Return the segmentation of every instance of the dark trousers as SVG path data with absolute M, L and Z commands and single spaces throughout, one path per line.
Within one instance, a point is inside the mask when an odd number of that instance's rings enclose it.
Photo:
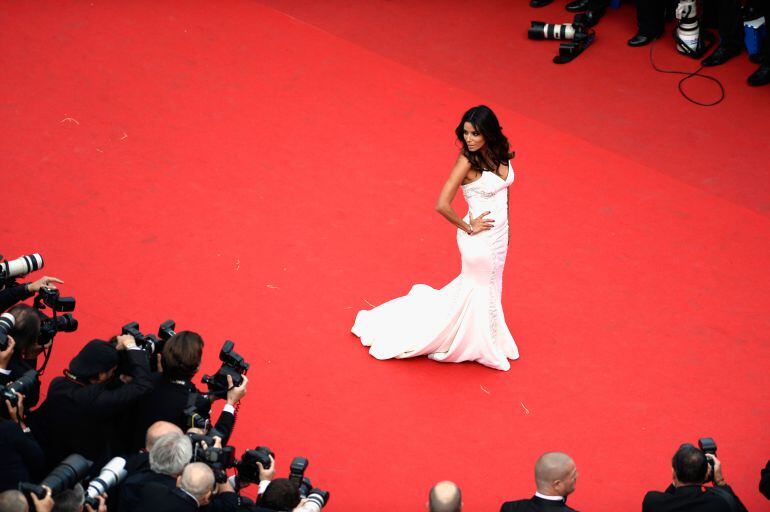
M 740 48 L 743 43 L 743 27 L 740 10 L 741 6 L 740 0 L 705 0 L 705 5 L 704 9 L 707 16 L 710 11 L 717 15 L 708 17 L 716 20 L 716 26 L 718 29 L 720 40 L 719 44 L 733 48 Z
M 665 0 L 637 0 L 637 18 L 638 32 L 643 35 L 654 37 L 663 33 L 666 16 L 666 7 L 672 2 Z
M 610 0 L 589 0 L 587 8 L 589 10 L 597 11 L 606 9 L 609 6 Z

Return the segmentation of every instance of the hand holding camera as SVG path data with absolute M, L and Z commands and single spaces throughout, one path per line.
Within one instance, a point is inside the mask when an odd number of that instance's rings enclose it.
M 5 349 L 0 350 L 0 369 L 6 369 L 10 361 L 13 354 L 13 350 L 15 345 L 15 341 L 11 335 L 7 335 Z
M 234 386 L 232 375 L 227 375 L 228 390 L 227 393 L 227 404 L 234 406 L 246 395 L 246 386 L 248 382 L 248 378 L 244 375 L 242 377 L 242 383 L 238 386 Z
M 267 469 L 258 459 L 256 463 L 259 470 L 259 481 L 270 481 L 274 479 L 276 472 L 275 461 L 274 457 L 272 453 L 268 453 L 269 460 L 269 464 L 267 464 Z
M 129 334 L 123 334 L 116 337 L 116 350 L 123 350 L 133 348 L 137 346 L 135 340 L 133 336 Z
M 18 392 L 15 392 L 16 398 L 15 403 L 14 403 L 6 397 L 5 403 L 9 414 L 9 419 L 19 424 L 22 428 L 26 428 L 23 423 L 24 417 L 24 410 L 23 403 L 24 395 Z
M 97 496 L 95 499 L 96 503 L 94 504 L 87 502 L 84 505 L 86 512 L 108 512 L 106 501 L 107 496 L 105 492 L 105 494 Z
M 46 486 L 42 486 L 45 491 L 45 496 L 41 499 L 34 493 L 30 495 L 36 512 L 49 512 L 53 510 L 55 503 L 52 496 L 52 492 L 50 488 Z
M 710 453 L 706 453 L 705 456 L 708 460 L 711 467 L 712 473 L 712 480 L 715 486 L 724 485 L 725 482 L 722 473 L 721 461 L 717 458 L 715 454 Z

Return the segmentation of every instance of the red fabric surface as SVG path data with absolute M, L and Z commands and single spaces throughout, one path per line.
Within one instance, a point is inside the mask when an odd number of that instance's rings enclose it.
M 674 79 L 650 72 L 644 51 L 622 46 L 633 30 L 629 5 L 602 22 L 596 46 L 567 67 L 550 64 L 557 45 L 525 40 L 529 18 L 565 18 L 558 1 L 543 11 L 503 4 L 381 2 L 360 4 L 293 2 L 111 2 L 21 2 L 5 5 L 0 38 L 4 223 L 0 224 L 1 252 L 8 257 L 38 251 L 46 258 L 45 274 L 64 278 L 63 291 L 78 298 L 79 332 L 59 335 L 46 380 L 58 375 L 85 340 L 109 336 L 131 319 L 150 331 L 169 316 L 206 339 L 204 371 L 214 371 L 221 342 L 230 338 L 251 364 L 249 394 L 242 405 L 233 443 L 240 449 L 268 444 L 286 473 L 292 455 L 308 456 L 313 483 L 332 491 L 330 510 L 421 509 L 433 482 L 449 478 L 461 485 L 467 510 L 495 510 L 502 501 L 533 494 L 532 464 L 542 451 L 557 449 L 573 454 L 581 474 L 570 504 L 581 510 L 638 510 L 645 490 L 665 487 L 670 477 L 669 458 L 679 444 L 709 434 L 717 440 L 728 480 L 751 510 L 766 505 L 756 488 L 760 469 L 770 456 L 767 334 L 770 330 L 768 185 L 765 134 L 770 89 L 750 89 L 742 83 L 751 69 L 744 56 L 714 71 L 729 89 L 725 103 L 710 110 L 694 107 L 677 96 Z M 456 155 L 452 130 L 466 107 L 483 102 L 495 109 L 517 153 L 511 199 L 511 241 L 502 297 L 508 324 L 523 355 L 506 374 L 472 364 L 443 365 L 425 360 L 377 362 L 348 332 L 356 311 L 405 293 L 415 281 L 441 287 L 460 271 L 453 229 L 431 208 Z M 694 63 L 664 51 L 660 46 L 661 62 L 686 67 Z

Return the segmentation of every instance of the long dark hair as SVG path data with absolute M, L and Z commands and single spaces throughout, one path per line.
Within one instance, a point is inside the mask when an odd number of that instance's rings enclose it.
M 497 173 L 498 166 L 502 164 L 507 165 L 509 160 L 513 158 L 515 153 L 510 151 L 510 146 L 508 140 L 504 134 L 496 116 L 490 108 L 484 105 L 480 105 L 471 108 L 465 113 L 455 131 L 458 140 L 462 146 L 462 153 L 470 162 L 471 168 L 479 172 L 490 171 Z M 485 140 L 485 146 L 476 152 L 471 152 L 468 148 L 463 135 L 465 122 L 470 123 L 475 129 L 482 134 Z

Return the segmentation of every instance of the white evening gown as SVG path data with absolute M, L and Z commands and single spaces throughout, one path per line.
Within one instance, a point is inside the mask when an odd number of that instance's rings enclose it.
M 517 359 L 520 354 L 505 321 L 501 301 L 503 271 L 508 247 L 508 200 L 507 189 L 514 180 L 514 173 L 510 164 L 506 181 L 493 172 L 482 172 L 481 177 L 472 183 L 462 186 L 463 195 L 469 207 L 469 213 L 475 217 L 486 211 L 492 212 L 486 217 L 495 220 L 493 229 L 470 235 L 457 229 L 457 241 L 462 261 L 462 270 L 460 275 L 440 290 L 421 284 L 414 285 L 408 295 L 394 299 L 375 308 L 358 312 L 352 331 L 376 359 L 404 358 L 426 356 L 437 361 L 450 362 L 475 361 L 492 368 L 507 371 L 510 367 L 509 359 Z M 468 215 L 463 219 L 468 222 Z

